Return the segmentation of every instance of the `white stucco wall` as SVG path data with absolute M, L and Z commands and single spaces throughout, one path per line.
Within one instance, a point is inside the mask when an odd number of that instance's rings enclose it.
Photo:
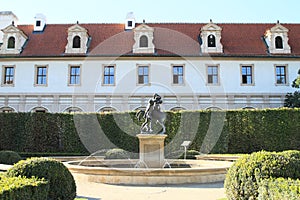
M 114 107 L 118 110 L 130 110 L 144 105 L 148 100 L 143 97 L 149 97 L 155 92 L 163 95 L 165 99 L 165 109 L 170 109 L 173 107 L 179 106 L 189 109 L 207 108 L 213 106 L 217 106 L 219 101 L 221 109 L 227 108 L 222 105 L 229 102 L 228 95 L 235 99 L 230 108 L 247 107 L 250 97 L 254 106 L 256 96 L 260 96 L 257 100 L 257 108 L 266 107 L 266 105 L 260 106 L 264 96 L 277 95 L 276 106 L 282 105 L 282 97 L 277 97 L 296 90 L 289 85 L 296 77 L 300 65 L 300 60 L 286 60 L 230 59 L 219 59 L 213 60 L 210 58 L 177 59 L 167 58 L 160 59 L 142 58 L 135 59 L 121 58 L 115 60 L 93 59 L 91 60 L 61 60 L 57 59 L 45 60 L 0 60 L 0 66 L 15 65 L 15 83 L 13 87 L 9 86 L 0 86 L 0 107 L 9 105 L 16 108 L 22 99 L 19 95 L 25 96 L 23 101 L 26 105 L 22 108 L 24 112 L 34 107 L 39 106 L 49 107 L 50 111 L 62 111 L 75 103 L 71 96 L 81 96 L 82 100 L 76 100 L 75 105 L 86 111 L 97 111 L 103 107 L 107 106 Z M 252 86 L 241 86 L 240 64 L 250 64 L 254 66 L 254 80 L 255 84 Z M 48 65 L 48 86 L 35 86 L 34 82 L 35 78 L 35 65 Z M 212 64 L 219 65 L 220 80 L 220 84 L 215 86 L 208 86 L 206 67 Z M 77 86 L 68 86 L 69 65 L 81 65 L 81 85 Z M 137 66 L 142 64 L 149 65 L 150 85 L 137 85 Z M 102 84 L 103 80 L 103 65 L 115 65 L 115 86 L 105 86 Z M 288 65 L 287 85 L 276 85 L 275 72 L 274 65 L 281 65 Z M 184 85 L 176 85 L 172 84 L 172 65 L 184 65 Z M 226 99 L 222 98 L 216 101 L 213 96 L 227 95 Z M 0 70 L 1 83 L 3 83 L 3 70 Z M 60 96 L 58 101 L 54 102 L 55 96 Z M 199 96 L 208 96 L 201 99 Z M 192 97 L 196 95 L 196 100 Z M 87 105 L 88 100 L 91 105 Z

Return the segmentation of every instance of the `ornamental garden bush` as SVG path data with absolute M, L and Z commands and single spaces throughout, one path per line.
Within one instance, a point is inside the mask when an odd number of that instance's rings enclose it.
M 116 148 L 112 149 L 111 149 L 107 151 L 105 155 L 105 159 L 126 159 L 130 158 L 130 154 L 126 151 L 122 149 Z
M 75 181 L 72 175 L 69 171 L 66 166 L 65 166 L 60 162 L 53 159 L 41 158 L 28 158 L 30 159 L 20 161 L 7 171 L 7 175 L 10 177 L 14 177 L 23 176 L 29 178 L 34 177 L 42 179 L 43 178 L 49 182 L 49 187 L 48 200 L 73 200 L 76 196 L 76 186 Z
M 34 177 L 30 178 L 18 177 L 8 177 L 2 174 L 1 176 L 0 174 L 0 200 L 21 200 L 19 199 L 26 200 L 42 200 L 47 199 L 49 189 L 49 185 L 47 181 L 43 179 L 38 179 Z
M 259 194 L 258 199 L 261 200 L 268 200 L 272 199 L 277 200 L 299 200 L 300 198 L 300 180 L 298 179 L 296 180 L 288 178 L 287 179 L 283 178 L 269 178 L 271 179 L 266 179 L 262 181 L 259 185 L 259 191 L 258 189 Z
M 271 178 L 277 178 L 281 177 L 283 178 L 300 179 L 300 151 L 286 151 L 278 153 L 261 151 L 253 154 L 244 156 L 236 161 L 230 168 L 226 176 L 225 183 L 224 187 L 225 187 L 227 196 L 229 200 L 239 200 L 258 199 L 259 193 L 259 185 L 265 180 Z
M 22 159 L 20 155 L 17 153 L 13 151 L 0 151 L 0 164 L 3 164 L 12 165 L 18 162 Z

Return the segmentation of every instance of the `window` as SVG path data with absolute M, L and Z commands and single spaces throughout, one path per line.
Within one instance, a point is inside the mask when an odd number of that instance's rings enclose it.
M 287 79 L 286 74 L 287 76 L 286 70 L 286 66 L 276 66 L 276 84 L 287 84 Z
M 81 48 L 81 38 L 79 36 L 75 36 L 73 39 L 73 48 Z
M 148 40 L 147 36 L 144 35 L 140 37 L 140 47 L 148 47 Z
M 132 27 L 133 26 L 133 22 L 132 21 L 128 21 L 127 24 L 128 27 Z
M 148 84 L 149 82 L 149 67 L 147 66 L 138 66 L 138 84 Z
M 173 66 L 173 84 L 183 84 L 184 80 L 183 79 L 183 66 Z
M 35 84 L 38 85 L 47 85 L 47 66 L 36 66 L 36 79 Z
M 208 36 L 208 42 L 207 40 L 208 44 L 208 47 L 216 47 L 216 41 L 215 36 L 211 34 L 211 35 Z
M 13 85 L 14 83 L 14 67 L 10 67 L 12 66 L 8 67 L 4 67 L 4 71 L 3 82 L 4 85 Z
M 7 48 L 10 49 L 14 49 L 15 47 L 15 38 L 14 37 L 10 37 L 8 40 Z
M 39 20 L 36 21 L 36 25 L 37 27 L 41 26 L 41 21 Z
M 208 75 L 207 79 L 207 83 L 210 84 L 217 84 L 219 83 L 219 79 L 218 66 L 208 66 L 207 69 L 207 75 Z
M 70 66 L 70 74 L 69 81 L 69 85 L 79 85 L 80 83 L 80 66 Z
M 70 107 L 66 109 L 65 112 L 70 113 L 77 113 L 82 112 L 82 109 L 81 109 L 77 107 Z
M 47 113 L 48 111 L 46 108 L 42 107 L 37 107 L 33 109 L 32 108 L 31 112 L 42 113 Z
M 253 84 L 253 67 L 251 66 L 241 66 L 241 70 L 242 84 L 249 85 Z
M 114 85 L 115 81 L 115 76 L 114 72 L 115 72 L 114 66 L 104 66 L 104 75 L 103 84 L 106 85 Z
M 2 107 L 1 109 L 0 107 L 0 112 L 5 113 L 10 113 L 14 112 L 14 109 L 10 107 Z
M 103 107 L 105 108 L 101 108 L 99 112 L 104 113 L 110 113 L 115 111 L 117 110 L 111 107 Z
M 278 49 L 283 49 L 283 44 L 282 37 L 278 36 L 275 38 L 275 48 Z

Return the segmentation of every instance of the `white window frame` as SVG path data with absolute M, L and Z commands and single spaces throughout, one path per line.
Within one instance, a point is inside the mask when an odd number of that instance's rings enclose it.
M 219 86 L 220 84 L 220 64 L 206 64 L 206 85 L 209 86 Z M 216 67 L 217 69 L 217 83 L 209 83 L 209 79 L 208 77 L 209 75 L 208 71 L 209 67 Z
M 14 65 L 2 65 L 2 77 L 1 86 L 4 87 L 13 87 L 15 86 L 16 76 L 16 66 Z M 10 84 L 5 83 L 6 75 L 6 68 L 13 68 L 13 82 Z
M 171 64 L 171 73 L 172 77 L 171 78 L 173 87 L 174 86 L 184 86 L 185 84 L 185 64 Z M 179 83 L 179 80 L 178 83 L 174 83 L 174 67 L 182 67 L 182 83 Z
M 254 64 L 240 64 L 240 75 L 241 83 L 240 81 L 241 86 L 253 86 L 255 85 L 254 70 Z M 242 74 L 243 70 L 242 72 L 243 67 L 251 67 L 251 82 L 250 84 L 246 83 L 243 83 L 243 72 Z
M 137 76 L 137 82 L 136 80 L 137 84 L 138 85 L 147 85 L 145 86 L 151 85 L 150 82 L 150 64 L 137 64 L 137 74 L 136 72 Z M 139 72 L 139 68 L 141 67 L 147 67 L 148 69 L 148 76 L 147 74 L 148 78 L 148 83 L 145 83 L 145 82 L 143 79 L 144 83 L 139 83 L 139 74 L 140 76 Z M 145 76 L 144 74 L 143 77 Z
M 288 64 L 275 64 L 274 67 L 275 83 L 276 86 L 289 86 L 289 82 L 288 71 Z M 281 84 L 282 83 L 277 83 L 277 67 L 285 67 L 285 83 Z
M 68 69 L 68 86 L 81 86 L 82 78 L 82 65 L 80 64 L 69 64 Z M 71 69 L 74 67 L 79 67 L 79 83 L 71 83 L 71 77 L 72 73 L 71 75 Z
M 48 85 L 48 65 L 35 65 L 35 73 L 34 82 L 34 86 L 41 87 L 47 87 Z M 46 83 L 44 84 L 39 84 L 38 81 L 38 74 L 39 76 L 38 71 L 38 69 L 41 68 L 43 68 L 41 67 L 46 68 Z
M 103 65 L 102 70 L 103 68 L 102 73 L 102 80 L 103 78 L 102 82 L 102 86 L 115 86 L 116 82 L 116 65 L 114 64 L 109 64 L 107 65 Z M 114 69 L 114 75 L 113 73 L 114 80 L 112 84 L 110 83 L 106 84 L 108 83 L 105 83 L 105 68 L 107 67 L 113 67 Z

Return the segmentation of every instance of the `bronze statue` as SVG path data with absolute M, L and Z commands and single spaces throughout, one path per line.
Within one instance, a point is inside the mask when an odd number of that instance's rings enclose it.
M 141 133 L 147 134 L 151 134 L 153 131 L 152 126 L 152 122 L 158 123 L 162 127 L 162 131 L 158 134 L 164 134 L 166 131 L 165 124 L 164 126 L 164 121 L 166 117 L 166 115 L 165 113 L 161 111 L 160 104 L 162 104 L 162 101 L 161 96 L 155 93 L 153 97 L 149 101 L 146 109 L 143 115 L 143 117 L 145 120 L 143 124 L 141 126 Z M 142 111 L 140 111 L 135 115 L 137 116 L 139 121 L 140 121 L 140 116 L 142 115 Z

